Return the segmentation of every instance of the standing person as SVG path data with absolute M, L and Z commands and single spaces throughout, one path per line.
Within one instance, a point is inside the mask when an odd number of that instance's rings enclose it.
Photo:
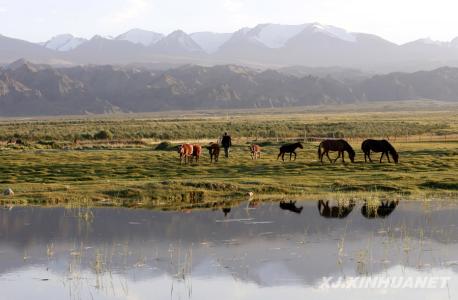
M 231 136 L 226 133 L 228 132 L 225 132 L 221 140 L 222 147 L 224 148 L 225 153 L 225 157 L 228 158 L 229 156 L 229 149 L 232 145 Z

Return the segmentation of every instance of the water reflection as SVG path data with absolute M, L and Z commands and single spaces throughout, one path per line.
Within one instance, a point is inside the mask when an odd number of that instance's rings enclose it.
M 374 205 L 370 205 L 366 200 L 361 208 L 361 214 L 365 217 L 369 219 L 378 218 L 385 218 L 391 214 L 396 208 L 400 201 L 396 200 L 393 200 L 389 201 L 382 201 L 378 204 Z
M 355 206 L 355 201 L 353 200 L 345 201 L 345 203 L 338 203 L 335 205 L 330 205 L 330 200 L 326 201 L 320 200 L 318 202 L 318 210 L 321 216 L 327 218 L 337 218 L 342 219 L 347 217 L 352 211 Z
M 458 207 L 452 202 L 385 202 L 376 207 L 376 213 L 384 218 L 367 218 L 364 214 L 350 213 L 355 206 L 368 204 L 349 202 L 340 209 L 330 202 L 289 202 L 267 203 L 253 207 L 248 203 L 218 211 L 167 212 L 105 208 L 86 210 L 68 210 L 61 208 L 17 208 L 0 210 L 0 299 L 222 299 L 306 299 L 365 299 L 402 298 L 411 299 L 455 299 L 458 295 Z M 323 278 L 331 276 L 451 276 L 448 289 L 402 290 L 322 290 L 318 288 Z
M 227 215 L 231 212 L 231 208 L 229 207 L 225 208 L 222 208 L 222 212 L 223 212 L 225 217 L 227 217 Z
M 282 210 L 286 210 L 299 214 L 302 212 L 303 208 L 303 206 L 297 207 L 299 206 L 296 206 L 297 201 L 293 201 L 285 202 L 281 201 L 283 202 L 280 202 L 279 206 Z

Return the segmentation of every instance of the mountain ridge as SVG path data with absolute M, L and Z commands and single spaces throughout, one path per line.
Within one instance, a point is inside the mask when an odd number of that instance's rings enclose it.
M 427 99 L 458 102 L 458 68 L 444 67 L 429 71 L 422 71 L 411 73 L 393 73 L 382 75 L 359 77 L 358 72 L 353 80 L 344 80 L 327 75 L 322 77 L 307 76 L 294 76 L 278 70 L 264 70 L 235 65 L 221 65 L 211 67 L 188 65 L 166 70 L 153 71 L 145 68 L 104 65 L 96 65 L 59 68 L 42 65 L 36 65 L 25 60 L 20 60 L 0 69 L 0 116 L 76 115 L 109 113 L 114 112 L 147 112 L 176 110 L 289 107 L 324 104 L 333 104 L 416 99 Z
M 439 42 L 426 39 L 422 39 L 399 45 L 376 35 L 365 33 L 350 32 L 342 28 L 318 23 L 307 23 L 296 25 L 265 23 L 249 28 L 244 28 L 232 33 L 197 32 L 189 34 L 179 30 L 167 35 L 142 29 L 132 29 L 114 38 L 107 38 L 99 36 L 86 40 L 68 35 L 58 36 L 48 42 L 39 44 L 0 36 L 0 63 L 7 63 L 22 58 L 35 62 L 57 65 L 94 64 L 188 64 L 216 65 L 221 64 L 242 64 L 247 66 L 267 68 L 295 66 L 356 68 L 371 72 L 416 71 L 424 69 L 433 69 L 443 65 L 458 66 L 458 37 L 448 42 Z

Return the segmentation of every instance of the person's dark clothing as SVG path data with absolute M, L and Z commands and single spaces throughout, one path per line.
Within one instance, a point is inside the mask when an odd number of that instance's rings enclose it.
M 225 157 L 228 158 L 229 156 L 229 149 L 232 145 L 231 137 L 229 135 L 225 134 L 222 138 L 221 143 L 224 149 L 225 153 Z
M 232 146 L 231 137 L 228 135 L 224 135 L 222 138 L 221 142 L 222 146 L 226 148 L 226 147 L 228 148 Z

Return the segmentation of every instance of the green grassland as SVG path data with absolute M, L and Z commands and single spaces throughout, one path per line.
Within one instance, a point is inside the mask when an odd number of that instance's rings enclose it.
M 40 120 L 5 120 L 0 123 L 0 183 L 0 189 L 12 188 L 15 192 L 14 197 L 0 196 L 4 204 L 71 205 L 108 205 L 170 209 L 174 208 L 211 207 L 248 199 L 248 192 L 254 192 L 253 200 L 274 199 L 308 199 L 346 197 L 360 198 L 369 197 L 396 197 L 417 199 L 432 198 L 455 198 L 458 194 L 458 110 L 451 109 L 447 111 L 349 112 L 265 112 L 259 113 L 233 112 L 229 115 L 157 116 L 125 116 L 93 118 L 75 118 Z M 200 162 L 188 165 L 180 164 L 174 146 L 181 141 L 199 141 L 202 145 L 214 140 L 225 130 L 233 135 L 235 144 L 230 159 L 220 158 L 219 162 L 211 164 L 205 151 Z M 356 163 L 338 163 L 332 165 L 326 160 L 324 165 L 317 161 L 318 139 L 331 136 L 346 137 L 357 151 Z M 359 146 L 364 137 L 388 137 L 400 153 L 400 163 L 365 163 Z M 285 141 L 305 140 L 304 149 L 299 149 L 297 161 L 276 161 L 279 145 Z M 252 161 L 247 146 L 254 141 L 264 146 L 261 160 Z M 164 140 L 171 141 L 163 150 L 156 150 L 157 143 Z M 12 145 L 5 142 L 13 137 L 21 139 L 21 144 Z M 110 133 L 101 140 L 97 134 L 102 130 Z M 380 156 L 374 153 L 374 162 Z

